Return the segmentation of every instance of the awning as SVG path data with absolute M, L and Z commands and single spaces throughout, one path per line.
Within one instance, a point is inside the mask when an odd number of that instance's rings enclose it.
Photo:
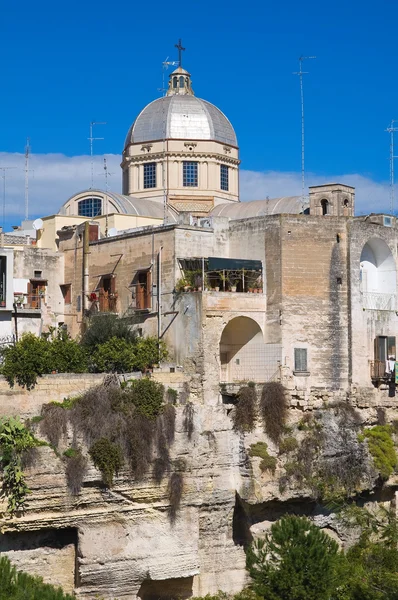
M 228 258 L 208 257 L 208 271 L 237 270 L 260 271 L 262 270 L 262 262 L 258 260 L 240 259 Z

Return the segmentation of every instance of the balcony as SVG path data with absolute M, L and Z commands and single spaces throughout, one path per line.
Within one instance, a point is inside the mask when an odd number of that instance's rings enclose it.
M 18 293 L 14 295 L 14 303 L 17 307 L 17 311 L 22 311 L 26 309 L 29 310 L 35 310 L 40 311 L 45 300 L 45 295 L 41 293 L 39 294 Z
M 178 260 L 181 272 L 181 277 L 176 283 L 176 292 L 204 291 L 250 293 L 263 293 L 262 268 L 262 264 L 260 260 L 239 259 L 211 257 L 203 258 L 181 258 Z
M 396 311 L 396 295 L 388 293 L 366 292 L 362 292 L 362 307 L 369 310 L 392 311 Z
M 99 312 L 116 313 L 117 311 L 117 300 L 118 296 L 117 293 L 108 292 L 101 289 L 98 294 L 98 306 Z

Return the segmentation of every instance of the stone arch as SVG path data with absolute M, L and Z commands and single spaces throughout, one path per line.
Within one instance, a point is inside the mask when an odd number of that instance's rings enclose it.
M 257 364 L 258 358 L 261 354 L 261 350 L 264 346 L 264 341 L 262 329 L 256 321 L 248 317 L 240 316 L 231 319 L 225 327 L 222 333 L 220 341 L 220 357 L 221 369 L 220 378 L 222 382 L 234 382 L 247 380 L 260 381 L 264 379 L 264 374 Z
M 321 202 L 322 215 L 328 215 L 330 211 L 330 204 L 328 200 L 326 199 L 322 199 Z
M 396 267 L 394 258 L 390 249 L 386 242 L 379 238 L 374 237 L 367 241 L 362 250 L 360 258 L 360 280 L 361 290 L 364 296 L 364 300 L 367 308 L 391 310 L 395 310 L 396 278 Z

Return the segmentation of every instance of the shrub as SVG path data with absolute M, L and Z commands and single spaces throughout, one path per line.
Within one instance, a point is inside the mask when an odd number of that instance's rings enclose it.
M 254 429 L 256 417 L 256 404 L 257 400 L 255 387 L 251 386 L 245 386 L 240 388 L 238 395 L 238 402 L 232 414 L 233 422 L 233 426 L 236 431 L 243 433 L 252 431 Z
M 329 600 L 337 584 L 341 559 L 336 542 L 305 518 L 294 516 L 287 516 L 272 525 L 269 533 L 262 539 L 255 540 L 248 549 L 246 556 L 246 565 L 252 581 L 251 586 L 254 592 L 266 600 L 280 600 L 284 599 L 305 600 Z
M 167 390 L 167 401 L 171 404 L 177 404 L 178 394 L 177 390 L 174 389 L 169 387 Z
M 135 358 L 134 369 L 144 372 L 158 363 L 166 359 L 168 354 L 165 342 L 154 337 L 141 337 L 136 339 L 134 346 Z
M 71 448 L 64 452 L 64 456 L 66 457 L 66 473 L 67 485 L 72 495 L 78 495 L 80 491 L 87 466 L 87 460 L 78 449 Z
M 17 381 L 17 384 L 30 390 L 34 387 L 37 381 L 37 377 L 49 372 L 49 368 L 47 358 L 48 342 L 42 338 L 38 338 L 33 334 L 26 332 L 15 345 L 6 347 L 3 351 L 3 363 L 1 371 L 12 388 Z
M 194 406 L 192 402 L 187 402 L 184 408 L 183 415 L 183 428 L 189 440 L 191 439 L 194 429 Z
M 164 386 L 152 379 L 146 378 L 133 380 L 127 390 L 130 399 L 139 413 L 151 420 L 156 419 L 160 412 L 162 407 L 164 395 Z
M 134 371 L 136 361 L 135 348 L 131 342 L 125 339 L 116 337 L 113 337 L 97 347 L 94 351 L 91 358 L 92 364 L 92 369 L 96 372 L 113 372 L 122 373 Z
M 42 578 L 29 575 L 25 573 L 17 571 L 15 567 L 11 565 L 9 559 L 4 556 L 0 556 L 0 600 L 75 600 L 75 597 L 64 593 L 61 589 L 48 584 L 44 584 Z
M 287 416 L 287 411 L 288 407 L 286 397 L 286 391 L 282 384 L 275 382 L 270 382 L 263 385 L 260 404 L 260 410 L 264 425 L 265 431 L 273 442 L 278 443 L 283 432 Z
M 55 371 L 61 373 L 83 373 L 88 371 L 88 361 L 86 349 L 77 342 L 64 334 L 50 341 L 48 345 L 48 372 Z
M 298 447 L 298 442 L 296 438 L 292 436 L 290 436 L 283 438 L 280 442 L 279 446 L 279 450 L 280 454 L 290 453 L 295 451 Z
M 359 441 L 367 440 L 369 451 L 373 458 L 374 464 L 381 477 L 386 480 L 393 473 L 397 463 L 397 458 L 391 434 L 391 427 L 387 425 L 378 425 L 370 429 L 366 429 L 362 434 L 358 436 Z
M 89 452 L 94 464 L 101 472 L 103 481 L 106 487 L 110 488 L 113 484 L 113 479 L 116 472 L 117 475 L 123 464 L 123 457 L 121 449 L 118 445 L 113 443 L 107 438 L 100 438 L 90 448 Z
M 30 390 L 36 385 L 38 377 L 53 371 L 64 372 L 74 372 L 79 373 L 87 371 L 87 360 L 86 351 L 75 341 L 70 338 L 64 330 L 58 330 L 54 338 L 52 331 L 44 337 L 39 338 L 30 333 L 25 333 L 16 344 L 3 349 L 3 365 L 1 371 L 11 387 L 16 383 Z
M 2 476 L 2 492 L 7 498 L 7 512 L 11 514 L 24 508 L 27 496 L 30 492 L 25 480 L 25 476 L 22 469 L 22 462 L 24 454 L 31 449 L 40 445 L 40 443 L 26 427 L 22 424 L 18 418 L 10 417 L 9 418 L 0 420 L 0 464 L 3 471 Z
M 51 403 L 49 404 L 43 405 L 41 413 L 42 418 L 40 422 L 40 431 L 49 441 L 52 446 L 56 448 L 58 447 L 61 437 L 66 435 L 67 431 L 67 415 L 64 408 L 60 405 Z
M 169 506 L 168 513 L 171 523 L 175 522 L 180 505 L 183 491 L 183 477 L 182 473 L 173 472 L 169 480 L 168 491 Z
M 267 449 L 268 447 L 265 442 L 258 442 L 250 446 L 249 455 L 252 457 L 258 457 L 262 459 L 260 463 L 260 467 L 261 471 L 270 471 L 273 473 L 275 473 L 277 463 L 277 459 L 269 454 Z
M 116 315 L 110 314 L 94 315 L 90 320 L 89 325 L 82 338 L 81 344 L 92 350 L 114 338 L 121 339 L 131 343 L 136 339 L 137 333 L 132 327 L 133 323 L 133 319 L 120 318 Z

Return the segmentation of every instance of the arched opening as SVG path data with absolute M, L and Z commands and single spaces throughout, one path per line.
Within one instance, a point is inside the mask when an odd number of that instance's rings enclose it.
M 343 204 L 344 207 L 348 207 L 349 206 L 349 202 L 348 199 L 344 199 Z
M 177 77 L 175 77 L 177 76 L 173 77 L 173 88 L 177 88 L 177 82 L 178 84 L 177 80 Z
M 184 77 L 182 76 L 180 76 L 179 80 L 179 84 L 180 88 L 183 88 L 184 86 Z
M 322 199 L 321 201 L 322 215 L 328 215 L 329 213 L 329 203 L 327 199 Z
M 263 338 L 263 334 L 260 327 L 253 319 L 246 317 L 236 317 L 229 322 L 224 329 L 221 337 L 220 344 L 221 381 L 230 383 L 244 381 L 264 381 L 265 374 L 264 369 L 264 354 L 263 350 L 265 346 Z
M 372 238 L 367 242 L 363 248 L 360 259 L 360 285 L 363 298 L 363 307 L 375 310 L 396 310 L 396 268 L 395 261 L 390 249 L 384 240 L 377 238 Z

